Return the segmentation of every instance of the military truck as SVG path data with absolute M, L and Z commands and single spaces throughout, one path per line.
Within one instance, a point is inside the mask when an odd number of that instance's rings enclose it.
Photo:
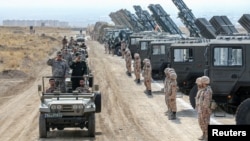
M 188 95 L 190 91 L 193 87 L 195 84 L 196 78 L 204 75 L 205 63 L 204 53 L 209 40 L 205 40 L 201 38 L 188 38 L 190 39 L 186 39 L 180 40 L 172 44 L 171 44 L 169 56 L 171 58 L 170 60 L 169 67 L 174 68 L 177 74 L 177 83 L 180 91 L 185 94 Z
M 148 59 L 150 59 L 151 64 L 152 68 L 152 77 L 155 79 L 162 79 L 165 77 L 164 73 L 164 69 L 167 68 L 170 62 L 169 53 L 171 44 L 174 43 L 181 38 L 179 35 L 162 35 L 164 36 L 159 36 L 155 37 L 156 39 L 151 41 L 149 44 Z
M 208 42 L 204 43 L 193 43 L 198 45 L 196 49 L 205 48 L 204 51 L 200 51 L 197 53 L 195 53 L 195 49 L 192 54 L 188 49 L 185 54 L 190 56 L 188 57 L 180 57 L 180 59 L 188 60 L 187 64 L 191 62 L 197 62 L 189 67 L 183 63 L 182 65 L 184 69 L 182 73 L 188 72 L 191 69 L 201 69 L 205 66 L 204 74 L 210 78 L 210 84 L 213 91 L 213 95 L 212 97 L 216 104 L 227 112 L 230 113 L 236 114 L 236 124 L 250 124 L 250 120 L 249 115 L 250 115 L 249 104 L 250 78 L 249 74 L 250 68 L 250 62 L 249 64 L 250 56 L 248 55 L 250 52 L 250 36 L 218 36 L 217 38 Z M 189 96 L 191 105 L 195 108 L 195 98 L 197 91 L 197 86 L 193 85 L 192 89 L 190 91 Z M 174 53 L 184 52 L 184 50 L 177 52 L 176 48 L 181 45 L 174 45 L 172 50 L 176 50 Z M 186 49 L 189 46 L 195 46 L 187 42 Z M 182 74 L 177 72 L 178 80 Z M 173 66 L 176 71 L 181 68 Z M 185 53 L 180 53 L 181 55 Z
M 39 136 L 42 138 L 47 138 L 48 132 L 55 129 L 60 130 L 64 130 L 64 128 L 73 128 L 77 127 L 81 129 L 88 128 L 88 136 L 95 137 L 95 114 L 101 112 L 101 93 L 98 89 L 98 85 L 93 85 L 93 76 L 88 75 L 83 77 L 86 83 L 85 86 L 90 91 L 86 92 L 81 92 L 74 90 L 72 92 L 72 87 L 70 82 L 70 78 L 66 78 L 66 92 L 64 93 L 59 90 L 61 89 L 55 89 L 53 92 L 49 93 L 46 92 L 45 87 L 46 87 L 45 82 L 48 82 L 49 78 L 53 78 L 50 76 L 46 76 L 42 77 L 42 85 L 38 85 L 38 90 L 41 102 L 39 109 L 40 114 L 39 117 Z M 91 87 L 91 91 L 90 88 L 88 88 Z
M 151 31 L 144 31 L 140 32 L 133 33 L 129 36 L 128 43 L 128 49 L 130 50 L 132 57 L 133 60 L 134 58 L 134 54 L 137 53 L 138 53 L 139 45 L 139 40 L 143 38 L 148 36 L 152 36 L 153 34 L 157 34 L 157 32 Z

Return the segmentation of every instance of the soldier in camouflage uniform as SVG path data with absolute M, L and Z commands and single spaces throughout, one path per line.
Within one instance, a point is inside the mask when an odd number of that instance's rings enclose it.
M 122 58 L 126 57 L 125 56 L 126 44 L 126 43 L 123 39 L 121 42 L 121 50 Z
M 142 63 L 143 63 L 142 71 L 142 75 L 144 78 L 144 74 L 146 66 L 146 62 L 151 60 L 148 60 L 150 59 L 145 58 Z
M 165 98 L 165 102 L 167 106 L 167 110 L 168 108 L 167 113 L 168 114 L 170 112 L 169 107 L 170 107 L 168 101 L 168 89 L 170 80 L 170 76 L 169 73 L 170 75 L 170 70 L 174 70 L 171 68 L 165 68 L 164 73 L 165 73 L 164 88 Z
M 61 91 L 61 92 L 65 92 L 66 90 L 65 83 L 65 79 L 69 74 L 69 70 L 70 70 L 68 65 L 66 61 L 62 58 L 62 54 L 61 51 L 58 51 L 57 53 L 57 57 L 53 59 L 49 59 L 47 62 L 48 65 L 51 66 L 52 66 L 52 75 L 54 78 L 56 82 L 56 87 L 59 87 Z
M 131 76 L 131 72 L 132 72 L 131 68 L 132 62 L 132 58 L 130 50 L 126 50 L 125 61 L 126 61 L 127 75 L 130 76 Z
M 76 88 L 76 91 L 78 91 L 82 93 L 89 93 L 90 91 L 86 85 L 85 87 L 85 80 L 83 79 L 82 78 L 79 82 L 79 84 L 80 86 Z
M 134 69 L 134 73 L 136 78 L 136 82 L 139 84 L 140 83 L 140 79 L 141 67 L 141 62 L 140 55 L 137 53 L 135 53 L 134 56 L 134 65 L 133 63 Z
M 67 49 L 64 49 L 63 54 L 62 52 L 62 57 L 65 61 L 66 59 L 66 61 L 69 67 L 72 63 L 72 56 Z
M 46 88 L 46 93 L 53 93 L 57 88 L 56 89 L 55 79 L 51 78 L 49 80 L 50 87 L 47 89 Z
M 144 84 L 146 87 L 146 92 L 148 95 L 152 95 L 151 86 L 152 73 L 152 69 L 150 61 L 145 61 L 145 69 L 143 74 L 144 80 Z
M 210 118 L 212 111 L 210 105 L 211 107 L 212 95 L 212 90 L 210 86 L 209 85 L 210 81 L 209 77 L 205 76 L 202 76 L 200 79 L 201 83 L 201 87 L 197 93 L 198 104 L 197 105 L 198 117 L 198 121 L 203 134 L 202 135 L 199 139 L 200 140 L 205 140 L 207 141 L 208 135 L 208 126 L 210 122 Z
M 62 41 L 63 47 L 63 49 L 66 49 L 67 47 L 68 41 L 65 35 Z
M 167 94 L 168 102 L 167 102 L 169 106 L 169 112 L 168 116 L 169 120 L 173 120 L 176 119 L 176 114 L 177 110 L 176 101 L 177 85 L 177 80 L 176 82 L 177 77 L 177 73 L 176 75 L 175 71 L 171 70 L 173 71 L 169 70 L 169 79 L 168 83 L 169 83 L 167 87 L 168 87 L 167 90 Z

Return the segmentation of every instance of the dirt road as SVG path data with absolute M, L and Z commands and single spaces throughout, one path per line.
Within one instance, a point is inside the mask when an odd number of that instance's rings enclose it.
M 70 141 L 86 140 L 107 141 L 193 141 L 198 140 L 197 138 L 201 135 L 201 131 L 198 125 L 197 115 L 196 111 L 192 109 L 188 101 L 188 97 L 184 95 L 184 96 L 177 99 L 177 120 L 169 120 L 165 113 L 166 111 L 166 105 L 164 101 L 164 95 L 161 90 L 163 86 L 161 82 L 153 81 L 152 86 L 153 95 L 149 96 L 144 93 L 145 88 L 142 79 L 142 84 L 137 85 L 134 81 L 135 78 L 133 74 L 131 78 L 126 75 L 125 60 L 120 57 L 104 53 L 104 47 L 95 41 L 86 41 L 86 43 L 89 49 L 89 63 L 95 77 L 94 82 L 98 84 L 102 93 L 102 112 L 97 114 L 96 115 L 96 138 L 87 138 L 87 129 L 81 130 L 77 128 L 73 129 L 66 129 L 63 131 L 53 131 L 48 134 L 48 138 L 39 140 L 38 125 L 39 105 L 40 103 L 37 91 L 37 85 L 41 83 L 41 78 L 42 76 L 51 74 L 51 68 L 45 64 L 46 62 L 36 70 L 40 70 L 36 78 L 31 79 L 25 83 L 21 83 L 12 90 L 12 94 L 7 96 L 5 95 L 0 97 L 0 141 L 34 141 L 38 140 L 45 141 L 55 141 L 59 140 Z M 235 124 L 234 117 L 235 116 L 226 114 L 226 117 L 215 117 L 213 113 L 211 121 L 211 124 Z

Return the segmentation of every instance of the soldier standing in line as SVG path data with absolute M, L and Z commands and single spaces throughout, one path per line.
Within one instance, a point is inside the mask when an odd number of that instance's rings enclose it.
M 126 57 L 125 55 L 126 59 L 125 57 L 127 71 L 127 75 L 130 76 L 131 76 L 131 72 L 132 72 L 131 68 L 132 62 L 132 58 L 130 50 L 127 50 L 126 53 Z
M 197 106 L 198 116 L 198 121 L 203 134 L 202 135 L 199 139 L 198 137 L 199 140 L 203 140 L 207 141 L 208 137 L 208 126 L 210 122 L 210 118 L 212 111 L 210 105 L 211 107 L 212 95 L 212 90 L 210 86 L 209 85 L 210 81 L 209 77 L 205 76 L 203 76 L 200 78 L 201 82 L 201 88 L 197 93 L 198 102 Z
M 125 56 L 126 43 L 123 39 L 121 42 L 121 50 L 122 58 L 126 57 Z
M 165 100 L 166 105 L 168 110 L 167 111 L 167 115 L 169 112 L 168 97 L 168 86 L 170 78 L 169 77 L 169 69 L 171 68 L 165 68 L 164 72 L 165 74 L 164 86 Z
M 105 42 L 104 44 L 105 50 L 105 54 L 109 53 L 108 52 L 108 47 L 109 49 L 108 45 L 109 47 L 108 42 Z
M 70 70 L 68 65 L 66 61 L 62 58 L 62 54 L 61 51 L 58 51 L 57 53 L 57 57 L 54 59 L 49 59 L 47 62 L 48 65 L 51 66 L 52 66 L 52 75 L 54 78 L 56 82 L 56 87 L 59 87 L 61 91 L 61 92 L 65 92 L 66 90 L 65 83 L 65 79 L 69 74 L 69 70 Z
M 171 71 L 170 69 L 169 74 L 170 81 L 169 79 L 168 93 L 167 96 L 168 94 L 168 100 L 169 110 L 170 114 L 168 116 L 169 120 L 173 120 L 176 119 L 176 114 L 177 110 L 176 101 L 177 85 L 177 80 L 176 82 L 177 77 L 177 73 L 176 75 L 175 71 Z
M 141 68 L 141 62 L 140 55 L 137 53 L 135 53 L 134 56 L 134 65 L 133 63 L 134 68 L 134 72 L 136 79 L 137 84 L 141 83 L 140 82 L 140 78 Z
M 197 84 L 197 94 L 195 98 L 195 105 L 196 103 L 195 109 L 197 110 L 199 103 L 198 105 L 199 101 L 198 100 L 200 92 L 199 94 L 198 91 L 202 89 L 201 77 L 199 77 L 197 78 L 195 83 Z
M 148 95 L 152 95 L 151 86 L 152 72 L 151 64 L 150 61 L 146 61 L 145 65 L 144 76 L 144 84 L 146 87 L 146 92 Z

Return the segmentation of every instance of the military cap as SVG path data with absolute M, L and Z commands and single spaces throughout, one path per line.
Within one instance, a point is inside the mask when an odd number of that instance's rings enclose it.
M 201 83 L 205 84 L 209 84 L 210 82 L 210 81 L 209 77 L 206 76 L 202 76 L 201 79 Z

